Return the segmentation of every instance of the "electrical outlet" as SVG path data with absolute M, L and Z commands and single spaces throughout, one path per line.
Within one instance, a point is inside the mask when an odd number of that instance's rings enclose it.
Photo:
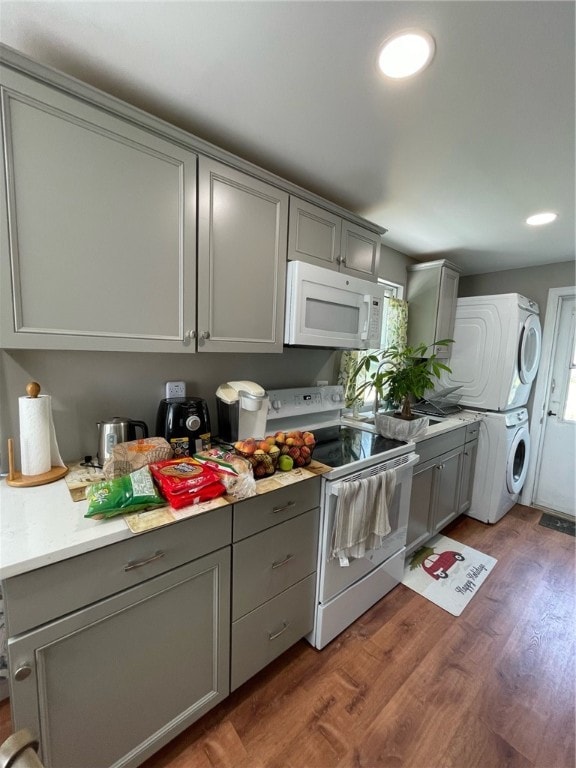
M 170 381 L 166 383 L 165 388 L 166 394 L 166 398 L 177 398 L 186 396 L 186 387 L 184 381 Z

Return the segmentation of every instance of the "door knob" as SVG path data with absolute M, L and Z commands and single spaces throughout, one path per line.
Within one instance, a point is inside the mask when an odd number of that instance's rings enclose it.
M 558 414 L 556 413 L 555 413 L 550 410 L 548 410 L 547 415 L 550 416 L 555 416 Z
M 29 677 L 32 671 L 32 668 L 30 664 L 25 663 L 17 669 L 14 674 L 14 678 L 18 681 L 22 681 Z

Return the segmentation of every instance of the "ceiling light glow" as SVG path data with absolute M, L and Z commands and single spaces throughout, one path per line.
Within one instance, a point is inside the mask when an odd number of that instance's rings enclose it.
M 378 59 L 378 64 L 382 73 L 388 77 L 396 79 L 410 77 L 425 68 L 431 61 L 435 51 L 435 43 L 433 38 L 426 32 L 414 30 L 405 30 L 387 39 L 381 48 Z
M 556 213 L 550 212 L 543 212 L 532 215 L 526 219 L 526 223 L 531 226 L 541 226 L 552 222 L 556 220 L 558 216 Z

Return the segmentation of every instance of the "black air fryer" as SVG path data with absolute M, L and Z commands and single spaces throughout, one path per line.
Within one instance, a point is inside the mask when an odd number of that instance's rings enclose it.
M 176 457 L 183 456 L 191 456 L 195 453 L 210 447 L 211 434 L 210 419 L 207 404 L 204 399 L 196 397 L 185 397 L 181 398 L 169 398 L 161 400 L 158 410 L 156 429 L 156 435 L 165 438 L 172 448 Z

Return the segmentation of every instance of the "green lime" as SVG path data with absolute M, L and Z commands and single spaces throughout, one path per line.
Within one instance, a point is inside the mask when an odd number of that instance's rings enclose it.
M 281 455 L 279 459 L 279 469 L 282 471 L 288 471 L 292 470 L 293 466 L 293 458 L 288 455 Z

